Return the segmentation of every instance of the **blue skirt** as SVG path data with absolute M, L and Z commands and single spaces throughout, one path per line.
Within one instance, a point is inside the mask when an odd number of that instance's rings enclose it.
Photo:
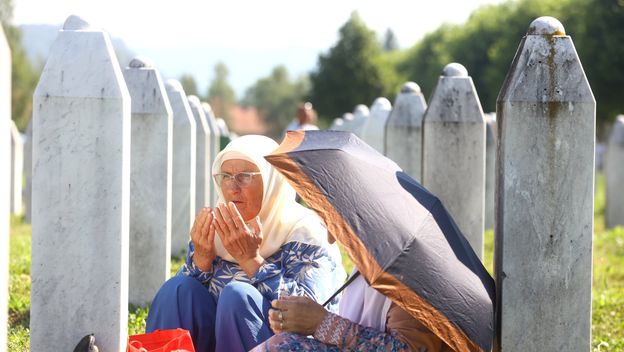
M 268 322 L 268 311 L 270 307 L 270 301 L 263 296 L 257 289 L 248 283 L 238 282 L 232 282 L 225 286 L 217 301 L 199 281 L 194 278 L 182 275 L 178 275 L 171 278 L 160 288 L 150 307 L 146 323 L 146 333 L 158 330 L 181 328 L 190 331 L 196 352 L 213 351 L 248 351 L 273 335 Z

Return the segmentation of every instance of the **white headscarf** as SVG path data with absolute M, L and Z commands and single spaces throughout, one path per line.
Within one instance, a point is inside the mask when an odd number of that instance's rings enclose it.
M 240 159 L 248 161 L 256 165 L 260 171 L 263 182 L 263 196 L 259 216 L 263 232 L 263 240 L 259 250 L 260 255 L 264 258 L 271 257 L 283 244 L 294 241 L 317 245 L 327 242 L 327 231 L 320 218 L 311 210 L 296 202 L 296 193 L 280 173 L 263 158 L 278 147 L 277 143 L 270 138 L 259 135 L 246 135 L 232 140 L 216 157 L 212 167 L 212 174 L 220 173 L 223 162 L 234 159 Z M 232 262 L 237 262 L 225 249 L 218 235 L 215 238 L 216 254 L 222 258 Z M 225 201 L 221 188 L 215 182 L 215 188 L 218 195 L 218 203 L 224 203 Z

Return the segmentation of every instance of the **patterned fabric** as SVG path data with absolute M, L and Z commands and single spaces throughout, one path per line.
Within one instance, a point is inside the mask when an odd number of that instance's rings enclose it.
M 249 283 L 256 287 L 268 300 L 278 299 L 278 289 L 282 289 L 290 295 L 307 296 L 318 302 L 324 302 L 342 283 L 344 276 L 344 270 L 341 263 L 337 262 L 329 252 L 327 248 L 299 242 L 289 242 L 283 245 L 276 253 L 265 259 L 265 263 L 260 267 L 255 275 L 250 279 L 238 264 L 224 260 L 217 256 L 210 270 L 204 273 L 191 261 L 195 249 L 191 240 L 185 264 L 181 268 L 177 275 L 184 275 L 194 277 L 207 287 L 212 296 L 217 300 L 222 290 L 229 282 L 236 281 Z M 326 307 L 331 311 L 337 311 L 338 305 L 338 296 Z

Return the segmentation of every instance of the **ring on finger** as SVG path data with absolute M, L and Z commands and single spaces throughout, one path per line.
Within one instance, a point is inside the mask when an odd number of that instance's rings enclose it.
M 278 318 L 280 322 L 283 322 L 283 315 L 282 311 L 279 311 L 278 314 Z
M 283 322 L 280 321 L 280 330 L 283 330 L 284 326 Z

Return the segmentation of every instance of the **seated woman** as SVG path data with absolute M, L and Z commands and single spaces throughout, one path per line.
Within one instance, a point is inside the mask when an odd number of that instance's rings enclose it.
M 326 310 L 319 304 L 305 297 L 283 297 L 272 302 L 273 308 L 269 313 L 269 321 L 276 334 L 268 340 L 254 348 L 251 352 L 272 351 L 385 351 L 452 352 L 451 348 L 409 314 L 396 305 L 388 298 L 369 286 L 362 276 L 358 276 L 345 290 L 339 305 L 339 316 Z
M 278 297 L 280 290 L 289 295 L 309 297 L 313 301 L 326 300 L 344 279 L 345 275 L 337 245 L 329 243 L 325 226 L 316 214 L 295 201 L 295 191 L 285 180 L 263 157 L 279 146 L 271 138 L 255 135 L 247 135 L 235 139 L 217 155 L 212 168 L 218 196 L 218 206 L 213 209 L 205 208 L 197 215 L 192 230 L 186 262 L 177 274 L 163 285 L 152 302 L 146 324 L 146 330 L 182 328 L 189 330 L 197 351 L 247 351 L 273 335 L 268 323 L 268 313 L 270 302 Z M 333 300 L 331 309 L 337 309 L 337 300 Z

